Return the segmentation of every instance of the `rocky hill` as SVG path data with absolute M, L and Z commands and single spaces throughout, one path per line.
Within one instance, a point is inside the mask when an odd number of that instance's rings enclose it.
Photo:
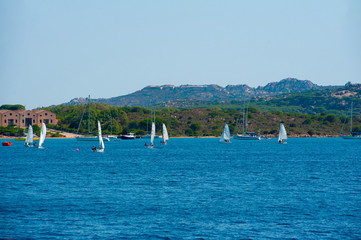
M 293 78 L 288 78 L 280 81 L 270 83 L 263 87 L 261 86 L 254 88 L 244 85 L 228 85 L 225 88 L 214 84 L 210 85 L 186 85 L 176 86 L 172 85 L 152 86 L 148 86 L 143 89 L 127 95 L 109 98 L 92 99 L 92 102 L 107 104 L 114 106 L 140 106 L 145 107 L 168 102 L 175 102 L 191 100 L 202 101 L 217 101 L 240 100 L 245 99 L 276 96 L 277 95 L 287 93 L 292 93 L 316 89 L 322 89 L 323 87 L 317 85 L 307 80 L 300 80 Z M 82 104 L 86 102 L 86 98 L 76 98 L 67 103 L 73 105 Z

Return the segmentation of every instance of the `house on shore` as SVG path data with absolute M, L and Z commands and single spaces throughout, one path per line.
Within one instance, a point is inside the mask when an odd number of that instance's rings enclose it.
M 1 126 L 5 127 L 11 125 L 9 124 L 14 124 L 18 127 L 25 127 L 31 125 L 36 125 L 41 126 L 42 123 L 56 125 L 57 123 L 56 114 L 53 113 L 49 111 L 43 110 L 14 110 L 16 111 L 10 110 L 0 110 L 0 126 Z

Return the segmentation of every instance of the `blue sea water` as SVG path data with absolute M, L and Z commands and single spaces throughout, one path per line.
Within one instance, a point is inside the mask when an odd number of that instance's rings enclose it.
M 114 141 L 105 142 L 106 148 L 104 153 L 91 153 L 92 142 L 77 142 L 73 139 L 47 139 L 44 144 L 45 149 L 25 148 L 22 142 L 14 142 L 11 147 L 0 147 L 0 238 L 25 239 L 361 239 L 361 141 L 335 138 L 290 138 L 287 145 L 276 144 L 276 140 L 246 141 L 233 140 L 232 144 L 220 144 L 216 138 L 197 139 L 172 139 L 162 148 L 159 143 L 154 149 L 145 149 L 143 140 Z

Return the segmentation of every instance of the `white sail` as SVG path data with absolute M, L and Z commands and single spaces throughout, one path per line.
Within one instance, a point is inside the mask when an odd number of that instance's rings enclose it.
M 219 141 L 222 142 L 230 142 L 230 133 L 229 129 L 228 124 L 225 124 L 224 129 L 224 130 Z
M 100 122 L 98 120 L 98 133 L 99 145 L 99 149 L 103 149 L 105 148 L 103 139 L 102 134 Z
M 152 122 L 151 135 L 151 141 L 150 139 L 151 144 L 153 144 L 155 133 L 155 124 L 156 123 Z
M 39 140 L 39 144 L 38 147 L 41 148 L 42 148 L 42 144 L 44 143 L 46 135 L 46 127 L 45 123 L 42 123 L 40 136 Z
M 27 136 L 25 143 L 28 145 L 33 143 L 33 129 L 31 125 L 29 125 Z
M 287 139 L 287 135 L 286 130 L 283 124 L 284 123 L 280 123 L 280 129 L 278 141 L 286 140 Z
M 165 143 L 168 139 L 169 141 L 169 137 L 168 134 L 167 129 L 164 123 L 163 124 L 163 139 Z

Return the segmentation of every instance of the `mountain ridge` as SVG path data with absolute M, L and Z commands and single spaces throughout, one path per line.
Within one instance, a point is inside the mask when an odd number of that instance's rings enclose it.
M 140 90 L 126 95 L 108 98 L 104 98 L 92 99 L 92 102 L 107 104 L 114 106 L 136 106 L 147 107 L 162 103 L 171 101 L 188 100 L 211 101 L 241 100 L 255 98 L 259 98 L 272 97 L 280 94 L 291 93 L 327 88 L 327 87 L 317 85 L 308 80 L 301 80 L 294 78 L 287 78 L 279 81 L 269 83 L 265 86 L 259 86 L 255 88 L 249 86 L 245 84 L 233 85 L 227 85 L 225 88 L 216 84 L 200 85 L 183 85 L 177 86 L 168 84 L 164 85 L 149 85 Z M 74 98 L 65 105 L 74 105 L 86 103 L 86 98 Z

